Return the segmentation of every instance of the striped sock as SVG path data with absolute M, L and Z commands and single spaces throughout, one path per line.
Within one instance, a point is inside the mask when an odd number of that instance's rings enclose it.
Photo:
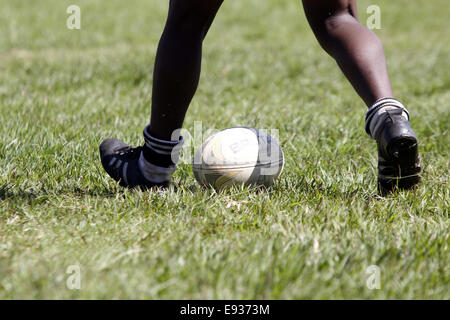
M 365 129 L 368 134 L 371 138 L 376 139 L 377 135 L 385 120 L 388 116 L 388 111 L 391 111 L 391 113 L 398 112 L 405 120 L 409 121 L 409 114 L 407 110 L 402 103 L 395 99 L 391 98 L 384 98 L 375 102 L 369 109 L 366 114 L 365 121 Z
M 145 142 L 142 153 L 139 159 L 139 167 L 145 178 L 151 182 L 158 183 L 169 181 L 176 168 L 176 165 L 179 159 L 179 155 L 184 141 L 182 135 L 178 141 L 168 141 L 155 138 L 149 134 L 149 126 L 147 126 L 143 132 Z

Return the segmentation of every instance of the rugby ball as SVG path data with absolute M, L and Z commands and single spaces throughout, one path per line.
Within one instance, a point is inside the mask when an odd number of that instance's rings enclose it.
M 195 153 L 192 167 L 196 179 L 202 186 L 208 186 L 218 189 L 228 188 L 234 185 L 245 185 L 268 186 L 272 185 L 281 174 L 284 164 L 284 159 L 282 150 L 278 142 L 264 131 L 247 127 L 233 127 L 221 131 L 207 138 L 202 145 Z

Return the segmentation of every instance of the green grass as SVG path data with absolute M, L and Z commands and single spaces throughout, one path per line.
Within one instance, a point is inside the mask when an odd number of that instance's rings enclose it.
M 266 192 L 234 189 L 220 194 L 198 187 L 189 165 L 181 165 L 175 175 L 177 192 L 129 192 L 118 187 L 101 169 L 97 148 L 102 139 L 113 136 L 134 144 L 142 144 L 141 133 L 149 118 L 153 61 L 165 18 L 168 1 L 0 0 L 0 298 L 202 298 L 271 298 L 275 299 L 332 298 L 450 298 L 449 219 L 449 155 L 450 53 L 448 16 L 444 12 L 447 0 L 422 1 L 414 7 L 409 0 L 377 1 L 382 11 L 382 29 L 376 31 L 384 43 L 396 96 L 407 104 L 420 145 L 425 170 L 421 187 L 413 192 L 399 192 L 382 199 L 376 192 L 376 146 L 363 131 L 364 106 L 329 57 L 322 52 L 308 27 L 299 1 L 271 0 L 226 1 L 205 43 L 202 80 L 184 125 L 191 131 L 195 121 L 202 121 L 203 130 L 241 125 L 278 129 L 287 164 L 278 184 Z M 66 7 L 74 2 L 82 8 L 82 27 L 80 31 L 66 29 Z M 69 290 L 66 286 L 68 266 L 81 266 L 81 290 Z M 371 265 L 379 266 L 381 290 L 368 290 L 366 269 Z M 369 1 L 360 1 L 360 17 L 364 22 Z

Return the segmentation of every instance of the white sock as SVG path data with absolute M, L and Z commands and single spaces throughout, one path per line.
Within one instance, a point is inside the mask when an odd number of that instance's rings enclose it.
M 140 156 L 138 163 L 140 169 L 144 177 L 149 181 L 153 183 L 162 183 L 169 182 L 176 169 L 176 163 L 178 162 L 180 153 L 184 140 L 181 135 L 176 141 L 170 141 L 158 139 L 150 135 L 149 130 L 149 126 L 147 126 L 143 132 L 145 143 L 144 149 Z
M 138 163 L 139 168 L 144 176 L 149 182 L 156 183 L 162 183 L 169 182 L 172 176 L 176 169 L 175 165 L 167 168 L 154 165 L 146 160 L 142 153 L 141 154 Z
M 372 106 L 368 109 L 366 116 L 366 131 L 374 140 L 377 134 L 377 133 L 387 116 L 387 112 L 391 110 L 397 110 L 401 108 L 402 112 L 401 116 L 406 120 L 409 121 L 409 114 L 403 104 L 395 99 L 389 98 L 379 100 Z

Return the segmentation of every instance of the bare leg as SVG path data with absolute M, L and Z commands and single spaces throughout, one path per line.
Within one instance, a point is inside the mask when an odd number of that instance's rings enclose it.
M 345 75 L 369 108 L 366 117 L 366 132 L 377 141 L 378 151 L 378 189 L 383 195 L 397 188 L 406 189 L 414 188 L 419 182 L 421 169 L 417 138 L 409 123 L 409 114 L 401 103 L 393 98 L 393 94 L 387 70 L 385 55 L 380 39 L 372 32 L 358 22 L 356 6 L 356 0 L 303 0 L 304 8 L 309 22 L 321 46 L 334 58 Z
M 303 0 L 304 9 L 309 22 L 321 46 L 334 58 L 345 75 L 366 104 L 370 106 L 377 100 L 388 97 L 394 97 L 388 75 L 385 56 L 381 41 L 372 31 L 361 25 L 358 21 L 356 6 L 356 0 Z

